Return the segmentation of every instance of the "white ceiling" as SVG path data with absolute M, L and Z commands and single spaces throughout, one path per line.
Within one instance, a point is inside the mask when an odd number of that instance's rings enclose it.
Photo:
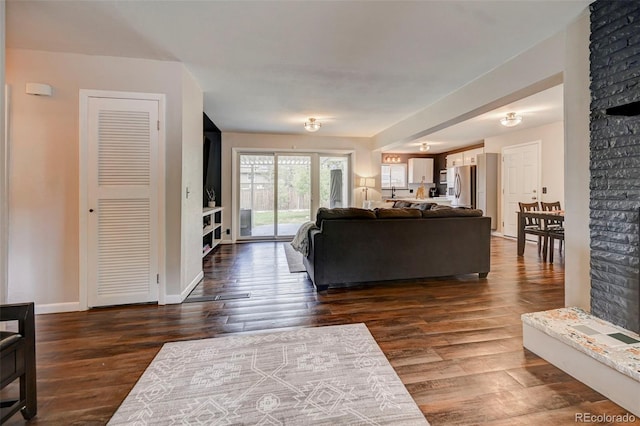
M 436 132 L 412 142 L 391 150 L 394 153 L 419 153 L 419 149 L 423 142 L 427 142 L 431 147 L 428 153 L 439 153 L 483 142 L 483 139 L 556 122 L 563 121 L 563 85 L 559 85 L 517 101 Z M 515 112 L 523 118 L 522 122 L 514 127 L 506 127 L 500 124 L 500 119 L 504 118 L 508 112 Z
M 424 108 L 564 28 L 588 6 L 589 0 L 511 1 L 224 1 L 42 1 L 8 0 L 6 4 L 6 47 L 178 61 L 183 62 L 196 78 L 205 93 L 205 111 L 222 131 L 273 133 L 303 133 L 302 124 L 309 117 L 317 117 L 322 123 L 321 135 L 370 137 Z M 430 138 L 474 141 L 504 129 L 489 130 L 494 119 L 485 115 Z M 526 116 L 523 126 L 547 114 L 537 109 L 534 116 Z

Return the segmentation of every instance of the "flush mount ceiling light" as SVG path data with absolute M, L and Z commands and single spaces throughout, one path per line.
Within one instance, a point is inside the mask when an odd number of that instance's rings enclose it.
M 430 150 L 430 146 L 427 142 L 423 142 L 420 147 L 419 150 L 421 152 L 426 152 Z
M 506 117 L 502 118 L 500 122 L 503 126 L 510 127 L 516 126 L 516 125 L 520 124 L 522 120 L 522 116 L 518 115 L 514 112 L 509 112 L 511 113 L 507 113 Z
M 317 122 L 315 118 L 309 118 L 309 121 L 305 122 L 304 127 L 307 131 L 311 132 L 315 132 L 319 130 L 321 126 L 321 122 Z

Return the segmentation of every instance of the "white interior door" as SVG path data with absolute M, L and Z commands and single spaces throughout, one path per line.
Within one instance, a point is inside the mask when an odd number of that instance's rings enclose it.
M 158 181 L 159 103 L 155 100 L 121 99 L 89 97 L 87 107 L 87 202 L 88 206 L 87 229 L 87 286 L 89 307 L 158 301 L 159 234 L 158 215 Z
M 503 234 L 507 236 L 517 237 L 517 213 L 519 209 L 518 202 L 524 202 L 529 203 L 538 201 L 540 168 L 539 164 L 540 148 L 539 142 L 525 144 L 503 148 L 502 153 L 503 162 L 502 173 L 503 196 L 502 200 Z

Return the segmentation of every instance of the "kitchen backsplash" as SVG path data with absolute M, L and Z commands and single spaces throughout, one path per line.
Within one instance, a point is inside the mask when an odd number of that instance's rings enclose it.
M 418 188 L 419 188 L 420 184 L 408 184 L 408 189 L 396 189 L 395 194 L 395 198 L 414 198 Z M 391 190 L 385 189 L 382 192 L 382 198 L 391 198 Z M 425 183 L 426 192 L 426 196 L 428 199 L 429 192 L 429 188 L 437 186 L 433 183 Z M 440 193 L 439 196 L 443 196 L 447 194 L 444 193 Z M 441 185 L 438 186 L 441 187 Z

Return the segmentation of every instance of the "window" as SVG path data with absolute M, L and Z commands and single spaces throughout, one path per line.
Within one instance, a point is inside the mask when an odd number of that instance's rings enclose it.
M 381 183 L 382 189 L 388 189 L 392 187 L 401 188 L 407 188 L 407 164 L 383 164 L 381 167 Z

